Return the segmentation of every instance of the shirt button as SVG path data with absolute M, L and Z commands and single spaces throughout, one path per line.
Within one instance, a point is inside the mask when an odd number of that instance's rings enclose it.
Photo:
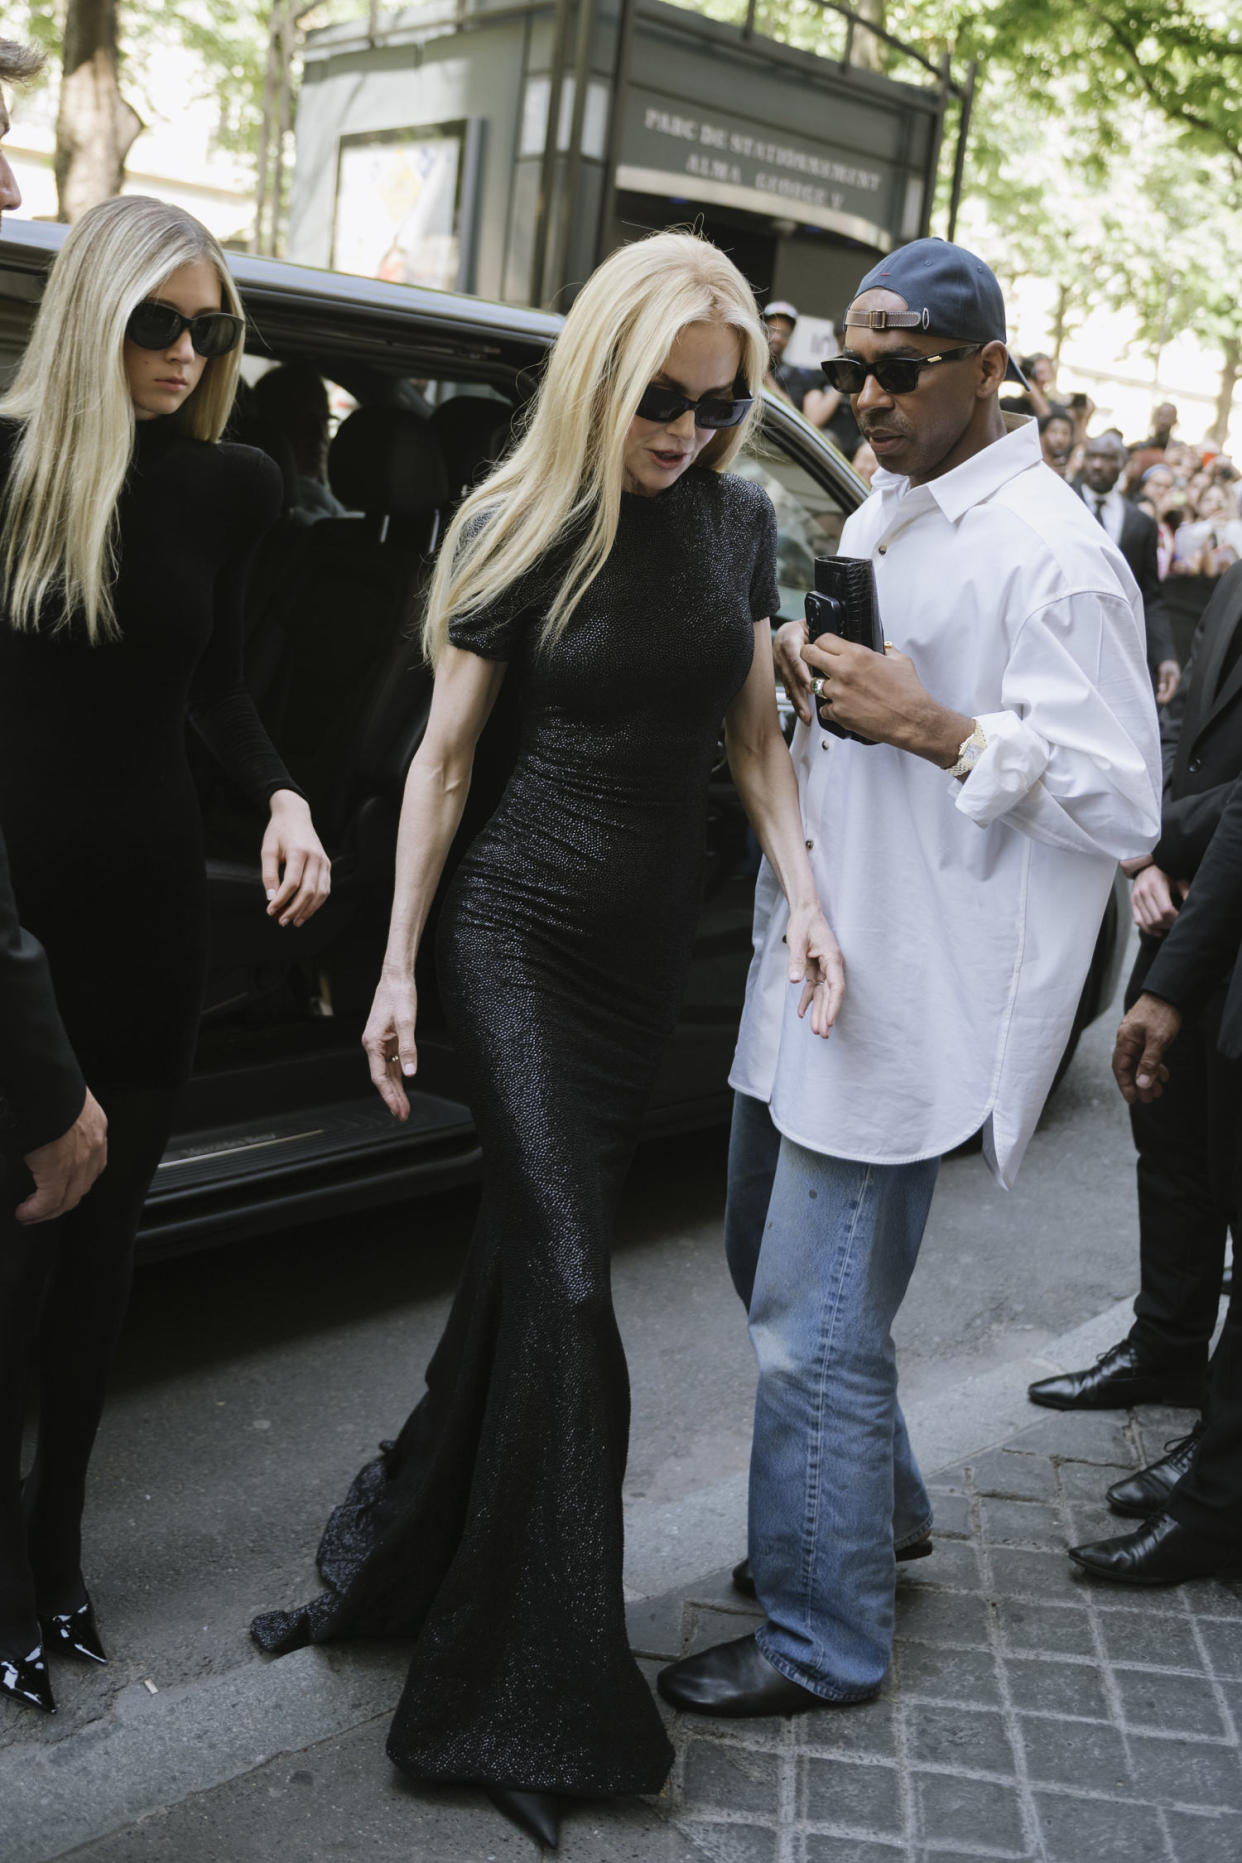
M 805 846 L 807 850 L 812 850 L 814 847 L 814 841 L 808 838 L 805 842 Z
M 878 553 L 881 555 L 885 555 L 888 547 L 886 543 L 881 543 L 878 547 Z
M 826 749 L 830 749 L 830 740 L 826 738 L 821 742 L 821 748 Z
M 1202 759 L 1198 757 L 1194 757 L 1189 760 L 1187 767 L 1188 773 L 1194 774 L 1199 772 L 1202 767 Z

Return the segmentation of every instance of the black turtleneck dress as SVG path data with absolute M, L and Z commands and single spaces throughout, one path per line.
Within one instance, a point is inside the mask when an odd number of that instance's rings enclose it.
M 174 1088 L 189 1072 L 205 978 L 207 911 L 202 822 L 186 753 L 186 722 L 191 720 L 237 789 L 260 805 L 278 788 L 296 788 L 266 734 L 242 681 L 243 602 L 251 557 L 280 510 L 280 478 L 276 464 L 254 448 L 187 440 L 166 419 L 137 424 L 135 458 L 119 501 L 119 553 L 113 596 L 118 635 L 92 647 L 81 624 L 20 633 L 0 618 L 0 814 L 23 924 L 45 947 L 65 1027 L 91 1088 Z M 19 429 L 0 420 L 0 497 L 4 490 Z
M 537 639 L 555 563 L 485 614 L 453 622 L 454 645 L 509 665 L 519 683 L 523 729 L 517 764 L 498 809 L 459 865 L 442 912 L 438 969 L 455 1043 L 465 1061 L 486 1167 L 481 1212 L 461 1287 L 427 1375 L 427 1392 L 395 1441 L 362 1470 L 326 1527 L 317 1564 L 328 1590 L 304 1607 L 257 1618 L 252 1633 L 270 1651 L 358 1635 L 417 1638 L 387 1751 L 413 1777 L 591 1796 L 658 1792 L 672 1760 L 662 1721 L 627 1643 L 622 1584 L 622 1486 L 629 1426 L 628 1373 L 611 1303 L 609 1254 L 615 1211 L 650 1089 L 678 1013 L 700 906 L 708 785 L 723 716 L 751 669 L 754 624 L 776 612 L 774 510 L 750 482 L 694 467 L 657 499 L 624 495 L 615 547 L 557 644 L 541 651 Z

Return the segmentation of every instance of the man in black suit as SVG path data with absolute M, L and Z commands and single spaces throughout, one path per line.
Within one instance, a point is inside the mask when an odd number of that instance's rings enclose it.
M 87 1090 L 59 1017 L 44 952 L 22 928 L 11 886 L 6 848 L 0 831 L 0 1250 L 9 1266 L 14 1240 L 22 1227 L 61 1216 L 78 1203 L 103 1168 L 106 1158 L 106 1121 L 101 1108 Z M 43 62 L 40 52 L 0 38 L 0 85 L 32 76 Z M 21 194 L 3 151 L 0 147 L 0 214 L 21 204 Z M 8 109 L 0 92 L 0 145 L 9 129 Z
M 1158 532 L 1154 520 L 1122 495 L 1118 484 L 1127 456 L 1123 442 L 1107 434 L 1086 440 L 1079 493 L 1123 555 L 1139 587 L 1143 599 L 1147 636 L 1147 657 L 1159 706 L 1167 705 L 1176 690 L 1180 674 L 1159 575 L 1157 553 Z
M 1219 1048 L 1223 1066 L 1242 1079 L 1242 780 L 1235 784 L 1182 912 L 1147 973 L 1145 989 L 1120 1025 L 1112 1064 L 1123 1095 L 1133 1105 L 1157 1103 L 1164 1089 L 1176 1082 L 1176 1046 L 1187 1017 L 1202 1009 L 1214 993 L 1223 994 L 1219 1025 Z M 1123 1536 L 1070 1549 L 1075 1562 L 1097 1577 L 1135 1584 L 1173 1583 L 1211 1575 L 1236 1575 L 1242 1567 L 1242 1282 L 1235 1281 L 1222 1333 L 1212 1360 L 1203 1427 L 1196 1455 L 1176 1483 L 1139 1528 Z M 1230 1141 L 1233 1164 L 1231 1205 L 1236 1213 L 1242 1188 L 1242 1095 L 1236 1092 Z
M 1138 1157 L 1141 1281 L 1132 1331 L 1090 1368 L 1037 1382 L 1028 1390 L 1032 1401 L 1055 1408 L 1114 1408 L 1153 1401 L 1198 1407 L 1210 1343 L 1218 1313 L 1226 1238 L 1234 1205 L 1232 1176 L 1234 1136 L 1239 1102 L 1238 1072 L 1223 1062 L 1216 1045 L 1224 992 L 1218 987 L 1188 1009 L 1169 1059 L 1171 1087 L 1159 1100 L 1134 1099 L 1131 1116 Z M 1150 857 L 1127 865 L 1134 876 L 1133 910 L 1142 938 L 1127 993 L 1127 1005 L 1136 1001 L 1180 911 L 1242 769 L 1242 568 L 1239 563 L 1222 576 L 1199 628 L 1183 686 L 1163 717 L 1164 791 L 1161 838 Z M 1195 1438 L 1188 1439 L 1154 1467 L 1109 1492 L 1115 1511 L 1140 1513 L 1169 1490 L 1195 1454 Z

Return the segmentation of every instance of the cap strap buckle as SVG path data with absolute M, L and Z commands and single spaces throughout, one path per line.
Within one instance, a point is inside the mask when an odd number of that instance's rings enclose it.
M 845 327 L 860 327 L 882 332 L 889 329 L 907 329 L 920 328 L 926 330 L 930 328 L 930 316 L 928 311 L 896 311 L 885 309 L 865 311 L 850 309 L 845 316 Z

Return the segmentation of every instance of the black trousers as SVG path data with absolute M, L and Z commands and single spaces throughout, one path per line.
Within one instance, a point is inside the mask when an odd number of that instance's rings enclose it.
M 1170 1078 L 1160 1099 L 1131 1107 L 1131 1121 L 1137 1153 L 1141 1281 L 1130 1338 L 1146 1360 L 1193 1373 L 1205 1368 L 1218 1315 L 1226 1242 L 1231 1225 L 1234 1160 L 1242 1098 L 1237 1070 L 1221 1057 L 1216 1046 L 1224 988 L 1199 1016 L 1188 1018 L 1166 1057 Z M 1127 1009 L 1137 999 L 1160 942 L 1144 936 L 1126 992 Z
M 1204 1417 L 1204 1430 L 1195 1464 L 1174 1490 L 1167 1509 L 1177 1521 L 1229 1557 L 1242 1558 L 1242 1287 L 1236 1274 L 1223 1329 L 1211 1361 Z M 1239 1114 L 1233 1137 L 1236 1176 L 1233 1211 L 1242 1211 L 1242 1118 Z M 1232 1063 L 1236 1086 L 1242 1091 L 1242 1063 Z
M 36 1601 L 42 1612 L 73 1608 L 80 1583 L 80 1525 L 89 1460 L 104 1403 L 106 1384 L 128 1301 L 137 1228 L 145 1195 L 167 1142 L 173 1099 L 170 1089 L 123 1089 L 97 1093 L 109 1119 L 109 1162 L 80 1206 L 59 1221 L 23 1228 L 12 1214 L 28 1187 L 20 1161 L 0 1158 L 0 1655 L 25 1655 Z M 21 1495 L 20 1466 L 24 1416 L 32 1400 L 38 1404 L 36 1457 Z

